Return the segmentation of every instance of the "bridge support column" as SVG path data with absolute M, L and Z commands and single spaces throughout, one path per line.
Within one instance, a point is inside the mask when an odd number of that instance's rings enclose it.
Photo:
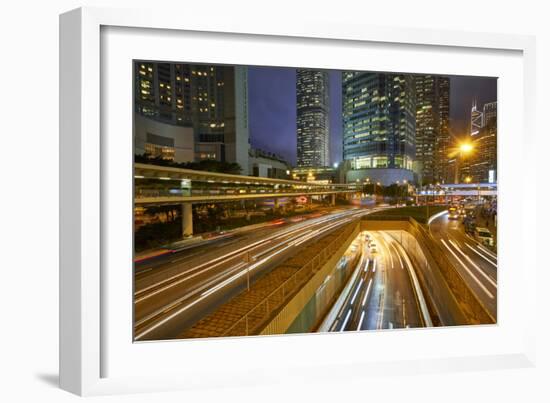
M 183 237 L 185 237 L 193 235 L 193 225 L 192 204 L 190 203 L 182 203 L 181 207 L 182 209 L 182 233 Z
M 336 195 L 334 193 L 330 195 L 331 199 L 331 206 L 335 206 Z

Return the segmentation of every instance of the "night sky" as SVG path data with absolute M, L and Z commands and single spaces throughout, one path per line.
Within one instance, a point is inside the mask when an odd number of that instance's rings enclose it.
M 277 153 L 294 165 L 296 161 L 296 76 L 295 68 L 263 67 L 249 67 L 249 116 L 250 140 L 253 147 Z M 477 97 L 479 110 L 485 102 L 496 101 L 496 79 L 486 78 L 454 76 L 451 80 L 451 132 L 458 135 L 465 133 L 468 129 L 472 99 Z M 330 105 L 331 163 L 340 162 L 342 158 L 341 76 L 339 71 L 330 71 L 329 75 L 330 83 Z

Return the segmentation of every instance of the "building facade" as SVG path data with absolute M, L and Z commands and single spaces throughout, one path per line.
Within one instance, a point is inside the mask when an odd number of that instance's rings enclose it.
M 249 151 L 249 168 L 248 175 L 257 177 L 261 177 L 283 179 L 290 179 L 290 164 L 281 157 L 276 154 L 257 149 L 251 148 Z
M 452 140 L 450 128 L 450 77 L 439 77 L 438 80 L 439 121 L 439 134 L 436 140 L 436 145 L 434 181 L 436 183 L 452 183 L 454 176 L 454 172 L 449 167 L 449 156 L 452 146 Z
M 300 167 L 324 167 L 330 165 L 329 110 L 329 79 L 328 72 L 324 71 L 304 69 L 296 69 L 297 118 L 297 165 Z
M 487 126 L 490 122 L 492 118 L 496 120 L 497 114 L 497 102 L 495 101 L 484 104 L 483 109 L 483 126 Z
M 484 124 L 477 134 L 472 136 L 474 152 L 470 160 L 469 169 L 469 173 L 472 182 L 479 183 L 496 182 L 497 178 L 497 102 L 492 102 L 484 105 L 483 120 Z
M 474 100 L 472 104 L 470 124 L 470 134 L 471 136 L 475 136 L 480 131 L 483 126 L 483 112 L 478 110 L 477 107 L 477 100 Z
M 348 181 L 366 180 L 379 181 L 386 185 L 400 181 L 413 181 L 413 163 L 415 156 L 415 147 L 416 127 L 415 84 L 413 76 L 409 75 L 357 72 L 342 72 L 343 146 L 343 161 L 349 161 Z
M 416 153 L 415 162 L 419 185 L 424 185 L 448 182 L 447 166 L 450 141 L 449 122 L 450 79 L 446 77 L 427 75 L 415 76 L 416 102 Z
M 240 163 L 244 173 L 248 166 L 248 157 L 249 137 L 248 128 L 247 69 L 243 67 L 137 61 L 134 65 L 135 81 L 135 115 L 171 126 L 191 128 L 192 132 L 194 148 L 193 160 L 209 159 Z M 155 145 L 136 144 L 136 152 Z M 136 120 L 135 125 L 142 122 L 141 118 Z

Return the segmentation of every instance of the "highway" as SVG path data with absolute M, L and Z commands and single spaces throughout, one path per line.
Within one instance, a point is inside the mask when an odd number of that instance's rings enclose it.
M 497 315 L 497 255 L 480 244 L 471 236 L 465 232 L 460 219 L 456 220 L 449 219 L 448 214 L 444 213 L 432 220 L 429 226 L 430 232 L 446 253 L 455 267 L 469 286 L 496 321 Z
M 258 278 L 314 240 L 374 210 L 357 209 L 333 210 L 321 216 L 294 223 L 269 225 L 248 231 L 241 231 L 229 237 L 199 244 L 181 251 L 147 261 L 138 262 L 135 266 L 134 297 L 135 340 L 153 340 L 174 338 L 234 296 L 246 289 L 248 283 L 252 284 Z
M 402 246 L 387 231 L 368 231 L 362 239 L 363 256 L 351 280 L 352 284 L 338 313 L 329 330 L 334 332 L 383 329 L 424 327 L 433 325 L 410 258 Z M 367 234 L 377 246 L 377 252 L 372 254 L 365 240 Z

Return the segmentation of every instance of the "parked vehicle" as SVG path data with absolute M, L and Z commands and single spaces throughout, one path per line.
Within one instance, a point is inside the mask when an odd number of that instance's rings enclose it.
M 490 246 L 492 247 L 494 244 L 494 240 L 492 235 L 488 229 L 480 227 L 476 227 L 474 235 L 476 240 L 485 245 Z

